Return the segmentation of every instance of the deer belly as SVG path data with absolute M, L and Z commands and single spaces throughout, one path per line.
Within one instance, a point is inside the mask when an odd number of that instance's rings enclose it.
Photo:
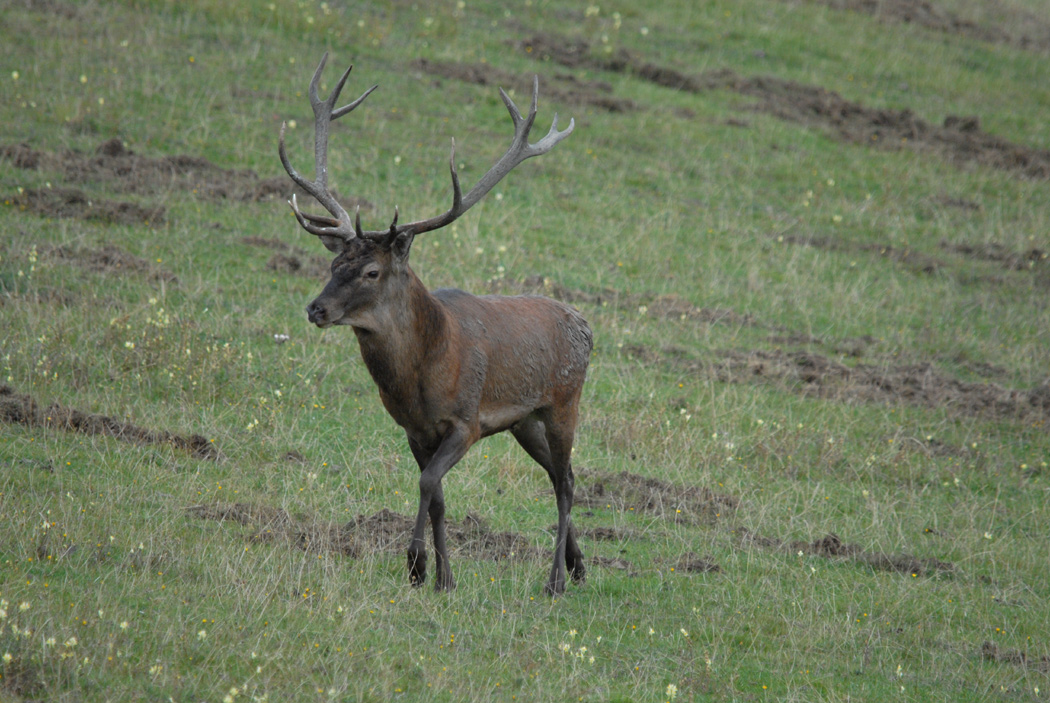
M 508 429 L 526 417 L 536 409 L 534 405 L 502 405 L 497 407 L 482 408 L 479 417 L 481 436 L 487 436 L 501 432 Z

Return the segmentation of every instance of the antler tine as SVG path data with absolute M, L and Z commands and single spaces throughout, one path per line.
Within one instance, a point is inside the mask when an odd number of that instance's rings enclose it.
M 349 113 L 364 101 L 379 86 L 373 86 L 351 103 L 336 110 L 335 105 L 353 67 L 351 66 L 343 73 L 330 94 L 324 101 L 320 99 L 318 93 L 320 78 L 327 61 L 328 55 L 327 51 L 322 57 L 310 83 L 309 97 L 315 118 L 315 181 L 309 181 L 293 168 L 287 156 L 285 142 L 286 125 L 282 125 L 279 141 L 279 152 L 282 164 L 294 182 L 318 201 L 333 217 L 310 215 L 300 212 L 294 195 L 290 204 L 300 225 L 309 232 L 319 236 L 335 236 L 349 239 L 360 235 L 360 226 L 352 227 L 348 214 L 328 189 L 327 155 L 329 127 L 332 121 Z
M 515 132 L 511 146 L 501 159 L 486 173 L 464 198 L 464 210 L 468 209 L 483 197 L 508 173 L 519 164 L 526 159 L 547 153 L 574 130 L 574 121 L 570 121 L 570 126 L 563 131 L 557 131 L 557 115 L 555 115 L 551 128 L 546 136 L 535 144 L 528 144 L 528 138 L 537 114 L 538 94 L 538 76 L 534 76 L 531 104 L 527 117 L 523 118 L 514 101 L 500 88 L 500 94 L 515 125 Z
M 455 142 L 453 138 L 450 159 L 450 171 L 453 188 L 453 203 L 451 208 L 441 215 L 425 220 L 400 225 L 392 224 L 390 230 L 357 232 L 359 236 L 375 239 L 390 236 L 392 232 L 402 233 L 410 230 L 415 234 L 436 230 L 449 224 L 459 217 L 485 196 L 492 188 L 520 163 L 529 158 L 547 153 L 574 130 L 575 124 L 573 119 L 565 130 L 557 130 L 558 118 L 555 114 L 551 127 L 546 136 L 534 144 L 528 144 L 529 135 L 537 115 L 538 105 L 538 76 L 534 76 L 530 110 L 524 118 L 515 103 L 501 87 L 499 92 L 514 124 L 514 134 L 510 146 L 504 154 L 479 180 L 465 196 L 462 192 L 455 164 Z

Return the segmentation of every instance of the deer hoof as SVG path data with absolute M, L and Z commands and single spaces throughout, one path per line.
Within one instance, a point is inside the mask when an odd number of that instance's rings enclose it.
M 565 583 L 563 578 L 555 581 L 551 581 L 547 583 L 544 589 L 545 594 L 552 597 L 556 597 L 563 594 L 565 591 Z
M 582 562 L 582 561 L 573 565 L 569 570 L 572 581 L 577 584 L 583 584 L 586 580 L 586 570 Z
M 419 587 L 423 585 L 426 579 L 426 556 L 425 552 L 415 552 L 410 550 L 407 557 L 408 568 L 411 585 L 414 587 Z

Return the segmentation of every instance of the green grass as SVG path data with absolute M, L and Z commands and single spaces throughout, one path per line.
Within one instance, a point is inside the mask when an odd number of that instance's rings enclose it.
M 382 87 L 332 132 L 331 168 L 338 193 L 367 199 L 366 227 L 383 227 L 396 204 L 406 218 L 425 218 L 446 207 L 448 138 L 453 137 L 467 188 L 504 149 L 512 127 L 495 89 L 423 73 L 415 59 L 488 65 L 522 78 L 509 88 L 522 103 L 533 72 L 541 74 L 539 133 L 555 111 L 578 130 L 552 153 L 523 165 L 456 225 L 415 242 L 412 265 L 428 286 L 511 292 L 532 275 L 574 291 L 596 337 L 574 457 L 581 492 L 622 472 L 719 492 L 738 501 L 717 515 L 682 515 L 676 498 L 647 510 L 593 503 L 573 512 L 580 530 L 614 529 L 614 540 L 582 539 L 584 553 L 630 566 L 592 565 L 587 582 L 554 601 L 542 595 L 547 559 L 480 560 L 450 544 L 458 589 L 449 595 L 409 587 L 402 549 L 343 553 L 323 537 L 359 515 L 415 512 L 418 473 L 401 432 L 385 413 L 348 329 L 314 330 L 302 311 L 324 281 L 268 269 L 273 250 L 241 242 L 259 236 L 319 255 L 327 253 L 296 225 L 282 200 L 214 199 L 173 182 L 129 194 L 112 182 L 0 162 L 0 384 L 52 404 L 184 436 L 202 434 L 222 453 L 214 462 L 175 448 L 14 422 L 6 409 L 0 429 L 0 650 L 0 700 L 668 700 L 670 683 L 681 700 L 1038 700 L 1050 691 L 1047 409 L 1019 414 L 967 404 L 971 388 L 1024 398 L 1047 383 L 1050 355 L 1047 260 L 1019 270 L 960 250 L 993 246 L 1011 256 L 1050 250 L 1047 182 L 910 149 L 882 150 L 751 110 L 754 99 L 723 89 L 693 94 L 657 86 L 631 74 L 536 62 L 514 44 L 537 33 L 585 39 L 597 59 L 620 51 L 691 75 L 723 68 L 823 87 L 871 108 L 911 111 L 934 126 L 948 115 L 978 115 L 982 130 L 1030 148 L 1045 149 L 1050 54 L 830 9 L 815 1 L 673 2 L 592 9 L 560 0 L 447 3 L 420 13 L 411 2 L 342 4 L 127 1 L 31 8 L 8 2 L 0 30 L 0 148 L 23 142 L 44 153 L 92 152 L 114 136 L 142 157 L 189 155 L 264 178 L 283 175 L 275 147 L 281 121 L 296 120 L 288 138 L 292 161 L 309 174 L 311 132 L 305 87 L 322 52 L 332 52 L 324 91 L 341 67 L 354 62 L 347 100 L 376 82 Z M 475 515 L 493 532 L 513 532 L 546 551 L 556 510 L 546 477 L 507 436 L 477 445 L 444 481 L 451 521 Z M 27 190 L 74 186 L 93 199 L 165 207 L 162 224 L 122 224 L 35 215 L 15 205 Z M 830 533 L 869 552 L 952 563 L 914 575 L 756 540 L 811 543 Z M 196 517 L 188 508 L 241 503 L 289 515 L 317 543 L 258 538 L 259 525 Z M 937 1 L 937 8 L 1012 33 L 1050 16 L 1039 2 Z M 569 77 L 604 84 L 638 108 L 617 113 L 545 97 Z M 808 383 L 787 360 L 800 353 L 854 370 L 853 381 Z M 87 254 L 109 245 L 169 276 L 90 267 Z M 921 368 L 943 398 L 917 401 L 899 374 Z M 880 394 L 851 385 L 873 368 L 891 381 Z M 684 572 L 689 554 L 717 563 L 718 572 Z M 901 251 L 937 261 L 929 273 Z

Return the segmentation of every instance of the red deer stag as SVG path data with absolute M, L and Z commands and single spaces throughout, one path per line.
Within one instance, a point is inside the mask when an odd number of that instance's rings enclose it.
M 397 208 L 387 230 L 362 231 L 359 208 L 353 222 L 328 188 L 327 149 L 330 122 L 355 109 L 377 86 L 346 106 L 334 108 L 352 67 L 346 70 L 326 100 L 318 98 L 318 84 L 328 56 L 324 55 L 312 79 L 308 92 L 315 116 L 315 181 L 306 180 L 288 162 L 282 126 L 279 151 L 282 164 L 294 182 L 318 201 L 332 217 L 302 213 L 293 195 L 290 205 L 300 225 L 335 253 L 330 279 L 318 297 L 307 306 L 308 319 L 319 327 L 351 325 L 387 413 L 405 430 L 411 451 L 420 468 L 420 501 L 407 556 L 410 582 L 419 587 L 426 579 L 425 525 L 429 515 L 436 555 L 435 590 L 451 590 L 455 585 L 448 558 L 442 478 L 479 439 L 506 430 L 546 470 L 554 487 L 558 512 L 554 561 L 545 590 L 553 596 L 565 592 L 566 568 L 574 581 L 583 582 L 586 568 L 570 519 L 574 485 L 571 457 L 582 387 L 593 343 L 591 330 L 579 313 L 565 304 L 540 296 L 475 296 L 456 289 L 427 290 L 407 263 L 414 236 L 449 225 L 485 196 L 505 176 L 524 159 L 545 154 L 573 131 L 574 121 L 564 131 L 557 130 L 557 115 L 547 135 L 533 145 L 527 141 L 537 112 L 538 79 L 534 79 L 531 108 L 525 118 L 503 90 L 499 92 L 515 125 L 510 148 L 467 194 L 462 193 L 455 164 L 455 141 L 450 159 L 453 205 L 443 215 L 399 225 Z

